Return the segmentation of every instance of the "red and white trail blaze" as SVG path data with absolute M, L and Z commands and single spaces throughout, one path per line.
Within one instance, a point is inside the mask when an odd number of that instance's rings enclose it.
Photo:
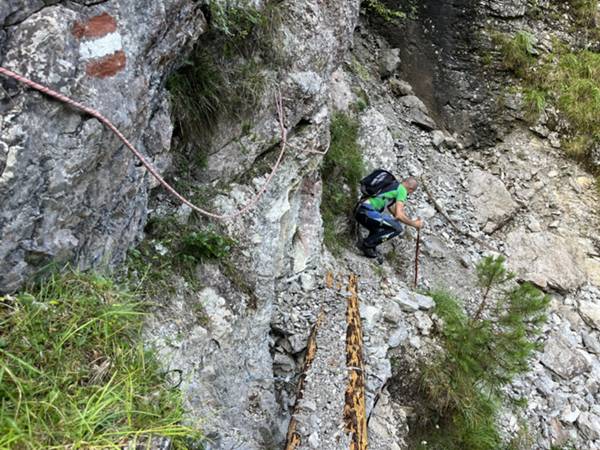
M 112 77 L 125 68 L 126 64 L 126 56 L 122 44 L 122 38 L 117 28 L 117 20 L 105 12 L 84 22 L 76 22 L 72 30 L 73 35 L 80 40 L 80 44 L 79 49 L 81 58 L 87 62 L 86 67 L 86 73 L 90 76 L 100 78 Z

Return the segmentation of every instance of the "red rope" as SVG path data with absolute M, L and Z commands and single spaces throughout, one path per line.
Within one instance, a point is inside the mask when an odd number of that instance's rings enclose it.
M 179 200 L 194 210 L 204 215 L 217 219 L 229 219 L 240 216 L 247 212 L 255 206 L 266 190 L 281 162 L 287 143 L 287 131 L 285 128 L 284 119 L 283 102 L 280 92 L 276 97 L 276 104 L 280 129 L 282 138 L 281 143 L 281 150 L 278 158 L 272 170 L 265 183 L 251 201 L 242 209 L 238 212 L 229 214 L 218 214 L 207 211 L 193 204 L 180 194 L 161 177 L 156 170 L 144 157 L 107 118 L 97 111 L 73 100 L 66 96 L 0 66 L 0 73 L 6 76 L 14 79 L 28 86 L 74 107 L 96 118 L 112 131 L 140 161 L 153 177 L 171 194 Z

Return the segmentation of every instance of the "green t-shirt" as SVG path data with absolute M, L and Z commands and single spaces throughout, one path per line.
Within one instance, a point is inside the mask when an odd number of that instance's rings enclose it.
M 382 211 L 397 201 L 403 203 L 406 201 L 408 193 L 405 187 L 401 183 L 397 188 L 393 190 L 379 194 L 379 195 L 368 200 L 371 206 L 375 209 L 381 212 Z

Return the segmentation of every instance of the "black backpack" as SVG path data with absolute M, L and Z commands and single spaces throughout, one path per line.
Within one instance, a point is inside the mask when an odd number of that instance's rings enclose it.
M 381 169 L 376 169 L 370 174 L 363 178 L 360 182 L 360 188 L 361 192 L 364 197 L 374 197 L 384 192 L 388 192 L 397 188 L 399 183 L 395 177 L 388 171 Z

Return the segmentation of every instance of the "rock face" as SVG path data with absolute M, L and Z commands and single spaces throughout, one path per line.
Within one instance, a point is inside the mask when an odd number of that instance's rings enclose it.
M 3 77 L 3 101 L 0 119 L 0 199 L 0 292 L 14 290 L 34 271 L 50 263 L 56 264 L 73 263 L 82 268 L 120 261 L 128 247 L 138 236 L 146 217 L 147 191 L 154 183 L 119 141 L 97 121 Z M 75 98 L 103 113 L 162 171 L 167 165 L 172 129 L 164 82 L 175 61 L 205 28 L 204 18 L 198 6 L 184 0 L 167 0 L 148 3 L 141 0 L 104 2 L 95 6 L 71 5 L 43 6 L 49 3 L 36 1 L 2 4 L 0 11 L 4 50 L 0 49 L 0 63 L 5 67 Z
M 390 4 L 407 12 L 412 19 L 403 21 L 399 24 L 372 18 L 373 26 L 389 41 L 391 46 L 399 48 L 401 61 L 400 75 L 413 86 L 415 93 L 423 99 L 432 112 L 433 118 L 441 127 L 451 129 L 459 133 L 465 143 L 479 145 L 480 142 L 490 142 L 496 132 L 492 123 L 497 117 L 496 108 L 491 102 L 486 102 L 487 88 L 478 74 L 481 70 L 473 56 L 480 47 L 478 39 L 479 28 L 487 13 L 487 8 L 474 2 L 460 0 L 451 2 L 423 1 L 414 6 L 409 0 L 398 0 Z M 504 2 L 491 2 L 504 10 Z
M 348 448 L 340 425 L 344 401 L 344 296 L 325 298 L 322 287 L 325 270 L 359 274 L 370 447 L 379 450 L 404 449 L 411 411 L 394 389 L 413 392 L 418 383 L 414 372 L 430 355 L 440 326 L 431 297 L 413 293 L 415 243 L 413 229 L 380 247 L 387 260 L 379 267 L 348 248 L 335 258 L 322 245 L 320 166 L 329 144 L 330 117 L 334 109 L 355 114 L 360 124 L 359 141 L 367 168 L 384 167 L 399 175 L 425 176 L 431 197 L 421 189 L 410 196 L 407 213 L 424 217 L 428 225 L 422 230 L 418 287 L 425 290 L 443 285 L 468 300 L 478 294 L 473 266 L 491 249 L 508 254 L 510 267 L 555 296 L 541 351 L 531 360 L 532 370 L 506 388 L 514 398 L 529 398 L 524 412 L 537 448 L 544 449 L 569 441 L 599 450 L 600 354 L 598 203 L 591 176 L 556 152 L 556 136 L 521 126 L 502 137 L 504 123 L 478 58 L 480 28 L 487 17 L 516 28 L 523 20 L 524 3 L 511 0 L 496 2 L 419 2 L 415 18 L 394 26 L 372 17 L 355 32 L 360 1 L 295 0 L 276 3 L 282 9 L 271 33 L 278 53 L 264 70 L 271 77 L 249 125 L 223 119 L 208 150 L 207 166 L 193 182 L 210 194 L 209 206 L 224 213 L 240 211 L 264 184 L 282 138 L 272 96 L 281 89 L 289 146 L 262 200 L 252 212 L 222 224 L 223 231 L 238 240 L 230 269 L 224 264 L 199 264 L 194 275 L 198 288 L 177 277 L 146 326 L 146 338 L 168 370 L 181 370 L 184 398 L 191 421 L 200 421 L 210 449 L 245 449 L 282 448 L 297 397 L 296 384 L 304 363 L 308 333 L 323 311 L 326 319 L 316 341 L 322 349 L 306 381 L 307 394 L 296 406 L 303 448 Z M 47 262 L 73 262 L 82 268 L 116 262 L 139 236 L 149 210 L 158 218 L 168 207 L 164 194 L 155 191 L 148 208 L 148 191 L 156 185 L 114 137 L 96 121 L 2 77 L 0 101 L 0 291 L 11 291 Z M 207 3 L 187 0 L 68 2 L 31 0 L 0 5 L 0 63 L 92 105 L 110 118 L 162 172 L 169 166 L 172 132 L 164 80 L 208 26 Z M 515 434 L 517 420 L 509 414 L 503 431 Z M 182 225 L 191 215 L 181 208 L 175 214 Z M 415 2 L 395 1 L 389 3 L 408 6 Z M 512 118 L 519 107 L 509 104 Z M 373 32 L 379 29 L 389 42 Z

